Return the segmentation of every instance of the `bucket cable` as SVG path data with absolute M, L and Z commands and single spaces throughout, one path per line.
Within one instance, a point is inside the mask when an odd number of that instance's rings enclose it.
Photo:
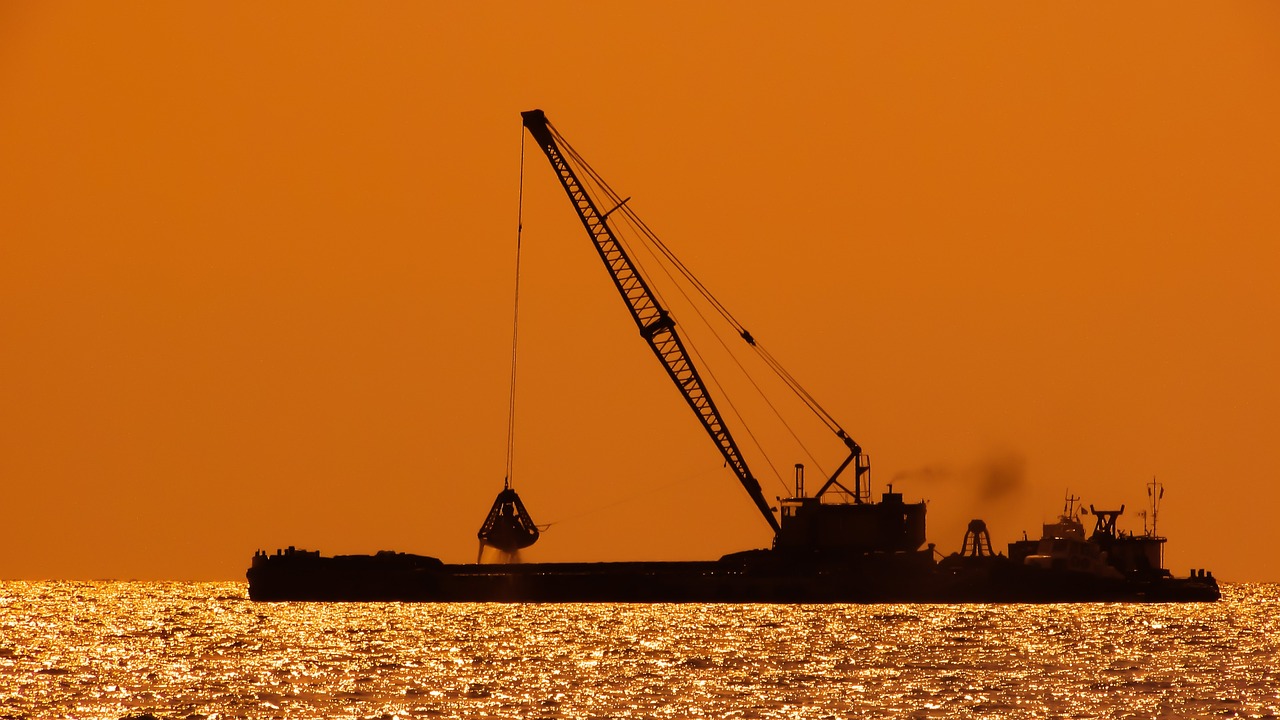
M 514 462 L 514 432 L 516 409 L 516 393 L 520 276 L 523 198 L 524 163 L 525 157 L 525 132 L 522 125 L 519 132 L 521 136 L 518 198 L 515 266 L 511 358 L 510 371 L 505 473 L 504 480 L 504 489 L 510 488 Z

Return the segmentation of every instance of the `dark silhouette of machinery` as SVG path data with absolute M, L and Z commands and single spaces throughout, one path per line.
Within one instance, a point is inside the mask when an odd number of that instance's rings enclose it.
M 1089 509 L 1095 518 L 1095 527 L 1093 533 L 1094 536 L 1103 536 L 1112 539 L 1118 537 L 1117 528 L 1117 519 L 1124 512 L 1125 506 L 1122 504 L 1119 510 L 1099 510 L 1090 504 Z
M 973 519 L 968 525 L 960 553 L 962 557 L 993 557 L 995 554 L 992 549 L 989 533 L 984 521 L 980 519 Z
M 523 124 L 545 154 L 644 339 L 774 533 L 773 547 L 732 553 L 713 561 L 523 563 L 494 565 L 447 564 L 434 557 L 386 551 L 371 555 L 320 556 L 318 552 L 294 549 L 255 553 L 248 576 L 250 597 L 256 601 L 609 602 L 893 603 L 898 602 L 1180 602 L 1217 600 L 1221 595 L 1212 574 L 1200 568 L 1187 578 L 1174 578 L 1163 566 L 1163 538 L 1155 533 L 1156 511 L 1164 490 L 1152 479 L 1150 529 L 1138 536 L 1116 530 L 1120 510 L 1093 510 L 1098 527 L 1087 541 L 1071 497 L 1060 521 L 1045 524 L 1043 537 L 1010 543 L 1008 556 L 994 554 L 985 522 L 976 519 L 968 524 L 962 551 L 935 562 L 933 544 L 922 550 L 925 534 L 925 503 L 907 503 L 891 484 L 879 499 L 871 498 L 869 461 L 858 445 L 680 263 L 563 138 L 539 110 L 523 113 Z M 662 306 L 610 224 L 642 233 L 833 432 L 848 451 L 842 464 L 807 493 L 803 465 L 796 465 L 795 491 L 771 508 L 714 402 L 670 313 Z M 498 549 L 508 562 L 541 535 L 511 484 L 511 433 L 509 424 L 507 478 L 477 535 L 482 546 Z M 512 404 L 514 408 L 515 346 L 513 330 Z
M 508 555 L 512 555 L 536 542 L 540 534 L 539 528 L 535 525 L 515 490 L 505 483 L 503 490 L 497 496 L 491 509 L 478 533 L 481 556 L 485 546 L 492 547 Z
M 672 317 L 662 304 L 610 226 L 609 216 L 617 211 L 648 232 L 626 205 L 627 201 L 609 188 L 557 132 L 540 109 L 522 113 L 523 124 L 545 154 L 641 334 L 774 533 L 774 549 L 804 554 L 837 554 L 877 552 L 917 552 L 925 540 L 925 502 L 905 503 L 900 493 L 886 492 L 879 503 L 871 500 L 869 462 L 860 447 L 791 375 L 787 373 L 695 278 L 689 278 L 748 345 L 757 350 L 774 371 L 847 448 L 849 455 L 814 495 L 805 495 L 802 473 L 798 473 L 796 495 L 778 499 L 779 507 L 772 509 L 692 359 Z M 600 188 L 593 198 L 569 160 L 573 159 Z M 597 202 L 611 202 L 612 207 L 602 213 Z M 841 475 L 851 467 L 852 481 Z

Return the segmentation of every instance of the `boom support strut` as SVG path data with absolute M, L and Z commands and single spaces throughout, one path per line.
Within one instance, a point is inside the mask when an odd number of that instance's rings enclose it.
M 562 153 L 544 113 L 540 109 L 522 113 L 523 124 L 546 155 L 623 299 L 627 305 L 641 333 L 757 507 L 776 534 L 781 529 L 763 494 L 760 484 L 753 476 L 690 358 L 676 329 L 674 320 L 660 304 L 597 208 Z

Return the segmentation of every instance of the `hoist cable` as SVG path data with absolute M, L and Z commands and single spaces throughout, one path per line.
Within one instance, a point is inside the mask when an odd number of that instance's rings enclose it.
M 505 488 L 510 488 L 514 467 L 514 459 L 516 399 L 517 362 L 520 280 L 524 169 L 525 149 L 525 131 L 522 125 L 520 132 L 521 136 L 517 219 L 516 248 L 512 334 L 511 364 L 510 369 L 506 459 L 504 483 Z

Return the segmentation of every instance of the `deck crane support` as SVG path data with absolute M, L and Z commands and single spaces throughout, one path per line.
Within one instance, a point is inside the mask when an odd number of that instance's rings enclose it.
M 640 332 L 743 486 L 775 533 L 780 530 L 779 523 L 764 496 L 761 486 L 752 473 L 685 348 L 671 316 L 662 306 L 610 228 L 606 213 L 602 214 L 562 152 L 543 110 L 522 112 L 523 124 L 547 157 L 632 316 Z

